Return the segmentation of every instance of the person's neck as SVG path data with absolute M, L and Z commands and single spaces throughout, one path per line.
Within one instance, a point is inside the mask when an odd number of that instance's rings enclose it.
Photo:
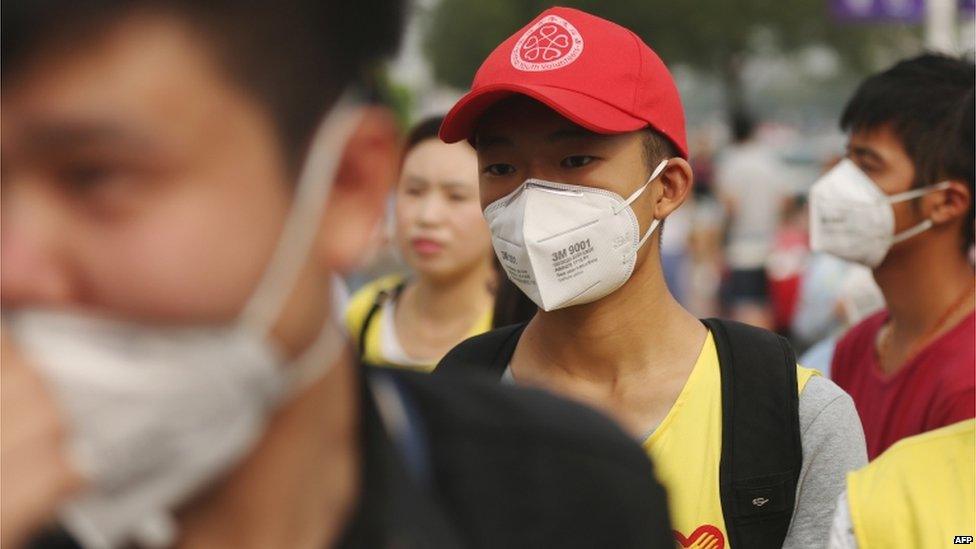
M 414 305 L 415 315 L 429 321 L 433 325 L 441 325 L 460 318 L 470 318 L 484 313 L 490 305 L 492 297 L 489 291 L 489 286 L 493 273 L 489 262 L 484 262 L 474 266 L 468 270 L 450 278 L 435 279 L 427 276 L 418 276 L 411 285 L 409 301 Z
M 361 484 L 360 455 L 360 382 L 352 352 L 346 350 L 327 374 L 284 405 L 271 417 L 265 432 L 249 455 L 220 483 L 185 507 L 179 514 L 181 547 L 238 547 L 249 548 L 278 547 L 314 548 L 331 546 L 338 541 L 355 509 Z
M 653 370 L 687 373 L 694 362 L 682 359 L 697 355 L 705 336 L 705 327 L 670 295 L 658 263 L 645 258 L 638 266 L 632 276 L 620 289 L 595 302 L 537 314 L 524 332 L 531 356 L 574 377 L 600 383 L 614 383 L 631 373 Z M 649 254 L 658 254 L 656 246 L 648 250 Z
M 923 336 L 931 329 L 962 294 L 974 286 L 974 272 L 966 258 L 956 247 L 955 242 L 945 242 L 932 238 L 929 242 L 919 242 L 910 248 L 899 250 L 888 257 L 874 272 L 874 277 L 884 295 L 894 336 L 901 340 Z M 957 311 L 961 314 L 972 310 L 972 304 L 965 304 Z

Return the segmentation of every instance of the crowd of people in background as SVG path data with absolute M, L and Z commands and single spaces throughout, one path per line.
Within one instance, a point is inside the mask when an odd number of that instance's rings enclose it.
M 573 8 L 548 8 L 496 46 L 452 109 L 402 130 L 372 89 L 371 70 L 397 47 L 403 15 L 400 3 L 366 0 L 354 6 L 298 0 L 289 11 L 272 2 L 21 2 L 4 6 L 3 197 L 2 538 L 9 547 L 601 547 L 806 548 L 941 547 L 976 535 L 976 318 L 973 60 L 932 53 L 911 57 L 864 79 L 837 117 L 848 143 L 800 184 L 750 112 L 732 112 L 722 147 L 694 137 L 666 60 L 622 25 Z

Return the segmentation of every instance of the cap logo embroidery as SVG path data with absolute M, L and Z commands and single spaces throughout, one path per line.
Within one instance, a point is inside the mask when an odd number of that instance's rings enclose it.
M 583 38 L 574 26 L 563 18 L 555 15 L 550 15 L 541 19 L 529 28 L 516 43 L 511 54 L 511 64 L 515 69 L 528 72 L 539 72 L 557 69 L 568 65 L 577 59 L 583 50 Z

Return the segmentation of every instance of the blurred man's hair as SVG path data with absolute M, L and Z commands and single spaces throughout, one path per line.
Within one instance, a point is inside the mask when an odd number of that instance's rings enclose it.
M 37 55 L 55 48 L 81 48 L 105 35 L 107 29 L 130 16 L 142 13 L 174 17 L 194 31 L 210 46 L 229 76 L 258 102 L 268 109 L 277 125 L 285 152 L 293 166 L 301 156 L 321 116 L 345 87 L 363 77 L 375 61 L 395 51 L 399 43 L 404 9 L 400 0 L 358 0 L 351 2 L 335 0 L 6 0 L 2 7 L 2 70 L 5 78 L 31 63 Z
M 947 179 L 958 179 L 967 182 L 974 199 L 974 123 L 974 83 L 976 67 L 971 61 L 935 54 L 927 54 L 896 63 L 892 68 L 870 77 L 862 83 L 844 110 L 840 123 L 842 130 L 856 132 L 889 128 L 900 141 L 916 169 L 913 187 L 925 186 Z M 964 252 L 974 243 L 974 201 L 971 200 L 967 219 L 963 226 Z

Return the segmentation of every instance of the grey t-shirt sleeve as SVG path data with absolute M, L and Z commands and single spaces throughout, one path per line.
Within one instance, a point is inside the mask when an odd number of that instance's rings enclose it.
M 783 549 L 800 549 L 819 548 L 827 545 L 836 503 L 845 489 L 847 473 L 864 466 L 867 462 L 866 447 L 862 427 L 851 397 L 830 380 L 817 376 L 810 379 L 799 399 L 799 414 L 803 460 L 798 484 L 795 509 Z
M 836 509 L 830 534 L 827 549 L 858 549 L 858 545 L 853 531 L 853 527 L 845 491 L 841 494 L 836 504 Z

